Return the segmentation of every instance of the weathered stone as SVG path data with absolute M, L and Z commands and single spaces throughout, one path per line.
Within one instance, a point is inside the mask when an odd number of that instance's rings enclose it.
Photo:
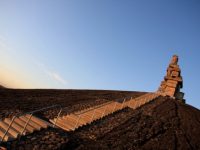
M 173 56 L 170 63 L 172 65 L 177 65 L 178 61 L 178 56 L 177 55 L 173 55 Z
M 184 95 L 184 94 L 180 92 L 180 88 L 184 87 L 183 86 L 183 80 L 181 75 L 181 71 L 178 64 L 178 56 L 176 55 L 175 54 L 172 58 L 170 63 L 167 69 L 167 73 L 164 79 L 161 83 L 160 88 L 159 86 L 158 92 L 162 95 L 166 96 L 170 96 L 170 97 L 182 100 Z
M 171 77 L 178 77 L 179 76 L 179 72 L 177 71 L 172 71 L 171 75 L 173 76 Z
M 166 86 L 167 86 L 171 87 L 176 88 L 177 84 L 175 83 L 166 82 Z

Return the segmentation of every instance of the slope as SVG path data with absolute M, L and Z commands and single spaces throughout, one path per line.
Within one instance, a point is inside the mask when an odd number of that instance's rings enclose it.
M 200 111 L 193 107 L 176 101 L 167 97 L 159 97 L 154 101 L 150 103 L 135 111 L 130 109 L 127 109 L 113 116 L 101 121 L 96 123 L 89 127 L 80 130 L 70 136 L 70 139 L 65 148 L 76 149 L 139 149 L 200 149 Z

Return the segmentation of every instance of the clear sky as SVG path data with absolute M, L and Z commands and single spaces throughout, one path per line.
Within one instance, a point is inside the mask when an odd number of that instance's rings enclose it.
M 50 88 L 83 89 L 102 89 L 119 90 L 142 91 L 156 91 L 166 72 L 166 69 L 173 54 L 177 54 L 180 58 L 179 64 L 182 70 L 182 74 L 184 81 L 184 87 L 182 90 L 185 94 L 186 102 L 200 109 L 200 96 L 199 92 L 200 78 L 200 71 L 199 67 L 200 63 L 200 0 L 94 0 L 28 0 L 0 0 L 0 84 L 8 87 L 17 88 Z

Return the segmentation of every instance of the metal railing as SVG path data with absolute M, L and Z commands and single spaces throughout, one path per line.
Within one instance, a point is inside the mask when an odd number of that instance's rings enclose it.
M 82 114 L 89 111 L 93 110 L 97 108 L 99 108 L 108 104 L 112 103 L 114 101 L 108 101 L 110 102 L 106 102 L 102 104 L 95 106 L 94 106 L 90 108 L 77 113 L 73 113 L 77 115 Z
M 52 105 L 54 106 L 50 106 L 35 110 L 35 111 L 28 112 L 26 113 L 22 113 L 13 117 L 7 129 L 4 134 L 0 143 L 3 142 L 10 129 L 11 128 L 13 123 L 15 119 L 16 118 L 27 114 L 31 114 L 30 115 L 24 126 L 20 136 L 20 138 L 22 134 L 23 135 L 34 113 L 39 112 L 53 108 L 59 107 L 60 109 L 56 118 L 52 126 L 53 127 L 55 127 L 58 119 L 60 116 L 63 110 L 63 108 L 59 105 Z M 121 108 L 117 110 L 121 110 L 126 107 L 130 106 L 132 102 L 135 102 L 134 107 L 134 109 L 143 105 L 159 96 L 159 93 L 148 93 L 141 96 L 135 98 L 129 97 L 124 98 L 122 104 Z M 96 109 L 101 107 L 105 106 L 105 108 L 103 112 L 102 113 L 101 118 L 103 118 L 104 117 L 107 110 L 108 106 L 105 105 L 107 105 L 113 102 L 114 101 L 109 101 L 111 102 L 107 102 L 100 105 L 84 111 L 82 111 L 79 113 L 78 114 L 74 113 L 75 115 L 79 115 L 74 128 L 75 130 L 78 126 L 79 122 L 81 118 L 81 114 L 82 114 L 89 111 L 94 110 L 91 117 L 91 122 L 93 121 L 95 117 Z M 110 111 L 110 113 L 114 113 L 116 109 L 117 103 L 118 103 L 117 100 L 119 100 L 118 98 L 116 101 L 112 111 Z M 144 102 L 142 105 L 141 103 L 144 98 Z M 125 106 L 125 102 L 127 102 L 126 104 Z M 139 102 L 139 106 L 138 104 Z
M 12 126 L 13 123 L 16 118 L 29 114 L 30 116 L 27 121 L 26 121 L 21 133 L 20 138 L 22 134 L 23 136 L 24 131 L 25 133 L 26 128 L 28 125 L 33 115 L 34 114 L 38 112 L 43 112 L 41 111 L 47 110 L 53 108 L 59 107 L 60 108 L 60 112 L 61 112 L 62 108 L 60 105 L 54 105 L 46 107 L 43 108 L 28 112 L 24 113 L 21 113 L 15 116 L 14 115 L 10 123 L 3 136 L 0 143 L 1 144 L 4 140 L 9 131 Z M 59 117 L 60 113 L 59 114 L 58 112 L 57 118 Z
M 82 112 L 74 115 L 78 115 L 78 118 L 76 119 L 76 123 L 74 127 L 74 131 L 77 127 L 78 129 L 79 123 L 80 121 L 83 116 L 81 115 L 84 114 L 86 112 L 91 111 L 93 110 L 91 117 L 90 121 L 89 122 L 87 121 L 84 123 L 90 123 L 97 119 L 99 119 L 105 117 L 107 115 L 106 111 L 107 113 L 108 105 L 112 102 L 114 102 L 113 101 L 109 102 L 108 102 L 100 105 L 96 107 L 94 107 L 91 109 L 89 109 L 85 111 L 80 111 Z M 120 110 L 121 110 L 127 107 L 133 102 L 134 102 L 134 106 L 133 108 L 135 109 L 145 104 L 159 96 L 159 94 L 157 93 L 147 93 L 147 94 L 134 98 L 130 97 L 132 98 L 128 97 L 131 99 L 124 98 L 120 108 L 117 109 Z M 103 113 L 96 118 L 95 116 L 98 108 L 102 107 L 105 106 L 105 110 L 104 108 L 103 111 L 99 111 Z M 116 107 L 118 103 L 119 102 L 115 102 L 115 105 L 113 105 L 113 109 L 111 109 L 111 110 L 108 114 L 114 113 L 116 111 Z
M 69 115 L 67 115 L 71 117 L 76 121 L 75 125 L 73 129 L 74 130 L 79 127 L 79 125 L 80 121 L 83 116 L 81 115 L 85 113 L 93 110 L 92 114 L 90 119 L 86 120 L 85 123 L 90 123 L 97 119 L 102 118 L 104 117 L 107 111 L 108 107 L 107 105 L 108 105 L 114 101 L 110 101 L 94 107 L 90 108 L 86 110 L 84 110 L 78 113 L 73 113 L 79 117 L 76 119 Z M 135 109 L 147 103 L 153 99 L 154 99 L 160 95 L 157 93 L 148 93 L 141 96 L 135 98 L 129 97 L 124 98 L 122 104 L 121 103 L 121 108 L 118 108 L 118 110 L 121 110 L 127 107 L 132 103 L 135 102 L 134 105 L 134 109 Z M 96 118 L 97 109 L 102 107 L 105 106 L 105 108 L 99 116 L 99 117 Z M 109 112 L 109 114 L 114 113 L 116 111 L 116 107 L 118 103 L 117 101 L 120 99 L 116 100 L 115 101 L 115 105 L 113 107 L 112 111 Z M 141 101 L 144 100 L 144 102 Z M 122 100 L 121 98 L 120 101 Z M 89 120 L 89 122 L 87 121 Z M 56 124 L 56 121 L 55 122 Z

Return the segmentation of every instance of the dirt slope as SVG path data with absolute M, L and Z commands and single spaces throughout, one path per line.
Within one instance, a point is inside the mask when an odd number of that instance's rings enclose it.
M 136 97 L 141 95 L 145 92 L 141 92 L 119 91 L 97 90 L 54 90 L 42 89 L 44 90 L 38 89 L 34 90 L 10 89 L 0 89 L 0 104 L 4 104 L 0 106 L 0 118 L 10 117 L 13 115 L 18 114 L 22 112 L 26 112 L 31 111 L 49 106 L 51 106 L 57 104 L 62 106 L 67 108 L 62 112 L 66 111 L 66 113 L 82 109 L 108 101 L 120 98 L 129 97 Z M 51 110 L 47 112 L 44 113 L 45 117 L 50 118 L 55 117 L 59 111 L 56 107 L 55 110 Z
M 188 105 L 182 104 L 172 99 L 160 97 L 153 102 L 144 106 L 140 109 L 136 110 L 127 109 L 125 110 L 96 123 L 89 127 L 80 130 L 74 133 L 70 137 L 68 144 L 66 144 L 66 148 L 73 149 L 163 149 L 178 149 L 182 150 L 187 149 L 200 149 L 200 110 L 194 108 Z
M 0 85 L 0 89 L 6 88 L 4 86 Z
M 22 138 L 21 141 L 15 141 L 11 144 L 10 149 L 21 149 L 25 150 L 34 149 L 68 149 L 72 150 L 105 149 L 128 149 L 132 150 L 136 149 L 163 149 L 161 150 L 170 149 L 176 149 L 180 150 L 189 149 L 200 149 L 200 110 L 186 104 L 183 104 L 167 97 L 160 97 L 155 100 L 147 104 L 136 110 L 128 108 L 106 117 L 91 124 L 80 128 L 74 132 L 66 132 L 60 129 L 48 129 Z M 21 111 L 25 111 L 43 107 L 50 104 L 60 104 L 67 107 L 73 111 L 94 105 L 109 100 L 126 96 L 131 96 L 136 97 L 145 93 L 133 92 L 110 91 L 70 90 L 0 90 L 0 102 L 5 105 L 0 105 L 0 115 L 5 118 L 7 110 L 8 112 L 17 110 Z M 47 114 L 45 117 L 49 117 Z

